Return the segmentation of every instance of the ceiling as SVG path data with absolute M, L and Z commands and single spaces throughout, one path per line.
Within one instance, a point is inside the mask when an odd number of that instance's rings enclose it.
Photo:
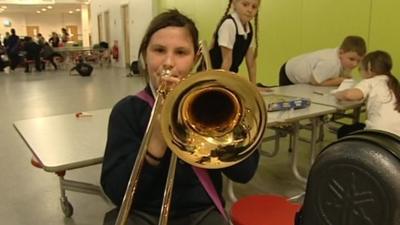
M 74 13 L 80 13 L 80 12 L 76 10 L 81 8 L 81 4 L 60 4 L 38 5 L 30 5 L 4 4 L 0 4 L 0 9 L 1 7 L 5 8 L 1 13 L 0 11 L 0 16 L 5 16 L 8 14 L 29 13 L 37 13 L 39 10 L 41 13 L 37 15 L 51 14 Z M 53 7 L 50 9 L 48 9 L 48 5 L 49 6 Z M 47 11 L 43 11 L 44 8 Z

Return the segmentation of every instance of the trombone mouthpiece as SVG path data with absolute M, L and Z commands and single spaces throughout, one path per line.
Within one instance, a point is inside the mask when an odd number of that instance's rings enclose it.
M 161 76 L 171 76 L 172 74 L 171 69 L 163 69 L 161 73 Z
M 161 80 L 161 84 L 160 82 L 157 92 L 162 96 L 163 96 L 164 99 L 166 95 L 169 91 L 170 91 L 168 86 L 167 86 L 166 82 Z M 169 69 L 163 69 L 161 72 L 161 78 L 164 77 L 170 77 L 172 76 L 172 72 L 171 69 L 167 68 Z

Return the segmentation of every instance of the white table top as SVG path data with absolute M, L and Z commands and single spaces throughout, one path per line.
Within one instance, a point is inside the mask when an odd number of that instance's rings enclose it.
M 61 47 L 53 48 L 55 52 L 75 52 L 86 51 L 90 51 L 94 49 L 90 47 L 83 47 L 79 46 L 73 47 L 73 46 L 71 47 Z
M 288 110 L 282 111 L 268 112 L 267 115 L 267 126 L 274 126 L 280 123 L 290 123 L 302 120 L 320 116 L 333 113 L 337 111 L 338 110 L 334 107 L 326 105 L 311 103 L 309 107 L 302 109 Z M 273 95 L 276 93 L 270 93 L 266 95 L 265 94 L 264 99 L 267 105 L 268 103 L 268 97 L 269 95 Z
M 88 114 L 93 115 L 76 118 L 75 114 L 67 114 L 55 116 L 30 119 L 15 122 L 14 126 L 32 152 L 44 166 L 44 170 L 51 172 L 73 169 L 88 166 L 102 162 L 107 136 L 107 132 L 108 120 L 111 109 L 102 109 L 104 110 L 89 111 Z
M 295 84 L 293 85 L 284 86 L 276 87 L 272 88 L 274 94 L 278 94 L 301 97 L 310 99 L 312 102 L 324 105 L 332 106 L 338 109 L 342 110 L 354 108 L 358 107 L 363 103 L 359 101 L 338 101 L 330 92 L 338 87 L 329 87 L 317 86 L 306 84 Z
M 111 109 L 104 109 L 100 110 L 86 112 L 93 116 L 76 118 L 75 114 L 68 114 L 17 121 L 14 126 L 32 152 L 43 165 L 46 171 L 53 172 L 74 169 L 89 166 L 102 162 L 107 136 L 107 129 L 109 116 Z M 273 112 L 269 112 L 267 116 L 267 126 L 273 126 L 282 123 L 290 123 L 323 115 L 335 112 L 335 108 L 329 106 L 311 103 L 310 107 L 303 109 Z M 263 97 L 266 101 L 269 97 Z

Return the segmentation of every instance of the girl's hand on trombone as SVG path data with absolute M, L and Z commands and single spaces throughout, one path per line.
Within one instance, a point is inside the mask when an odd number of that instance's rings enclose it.
M 175 88 L 178 83 L 183 79 L 178 76 L 171 74 L 173 75 L 165 76 L 161 76 L 161 82 L 164 83 L 165 86 L 167 90 L 171 90 Z
M 182 79 L 177 76 L 171 75 L 169 76 L 165 76 L 161 77 L 161 81 L 164 82 L 165 82 L 166 87 L 170 90 L 172 90 Z
M 159 118 L 157 118 L 154 122 L 152 135 L 151 136 L 148 147 L 146 157 L 147 162 L 148 162 L 152 165 L 158 165 L 165 154 L 165 153 L 167 149 L 167 145 L 161 132 L 161 128 L 159 120 Z

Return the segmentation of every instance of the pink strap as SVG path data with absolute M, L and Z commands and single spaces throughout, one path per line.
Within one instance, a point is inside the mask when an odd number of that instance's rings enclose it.
M 205 189 L 217 208 L 227 221 L 229 221 L 229 220 L 223 207 L 222 202 L 218 195 L 209 175 L 206 169 L 199 168 L 194 166 L 192 166 L 193 169 L 195 173 L 202 185 Z M 141 90 L 136 96 L 148 103 L 152 108 L 153 106 L 155 101 L 153 97 L 148 94 L 145 90 Z
M 216 206 L 217 208 L 227 221 L 229 221 L 229 220 L 223 207 L 222 202 L 217 193 L 215 187 L 212 182 L 210 177 L 206 169 L 200 168 L 193 166 L 192 167 L 193 169 L 198 178 L 212 200 Z
M 148 94 L 144 88 L 143 90 L 139 92 L 136 96 L 137 96 L 141 99 L 148 103 L 152 108 L 154 104 L 154 100 L 155 101 L 153 97 Z

